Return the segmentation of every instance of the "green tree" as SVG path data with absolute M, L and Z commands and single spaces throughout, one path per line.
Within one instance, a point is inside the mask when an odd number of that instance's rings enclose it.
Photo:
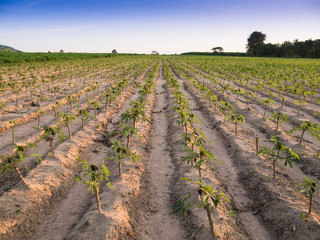
M 256 56 L 257 54 L 257 47 L 258 47 L 264 44 L 264 42 L 266 39 L 266 34 L 262 34 L 264 33 L 257 31 L 253 31 L 249 37 L 248 36 L 247 43 L 247 53 L 248 51 L 249 55 Z

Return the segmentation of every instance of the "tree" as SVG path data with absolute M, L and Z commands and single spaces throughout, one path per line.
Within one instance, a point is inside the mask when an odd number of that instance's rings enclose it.
M 257 55 L 256 48 L 264 44 L 264 42 L 266 38 L 266 34 L 261 33 L 263 32 L 254 31 L 249 37 L 247 40 L 247 51 L 249 54 L 250 55 L 256 56 Z
M 225 50 L 221 47 L 215 47 L 210 50 L 215 52 L 213 53 L 222 52 Z

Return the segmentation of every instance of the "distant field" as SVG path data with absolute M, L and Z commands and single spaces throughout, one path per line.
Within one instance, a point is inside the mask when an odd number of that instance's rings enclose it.
M 10 63 L 31 62 L 36 62 L 47 61 L 60 60 L 81 59 L 91 58 L 110 57 L 111 55 L 112 54 L 96 53 L 35 53 L 13 52 L 0 52 L 0 64 L 5 63 Z

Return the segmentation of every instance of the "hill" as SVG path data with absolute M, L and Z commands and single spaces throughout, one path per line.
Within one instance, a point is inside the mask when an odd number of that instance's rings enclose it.
M 8 49 L 15 52 L 18 52 L 20 50 L 15 49 L 12 47 L 4 45 L 0 45 L 0 51 L 3 49 Z

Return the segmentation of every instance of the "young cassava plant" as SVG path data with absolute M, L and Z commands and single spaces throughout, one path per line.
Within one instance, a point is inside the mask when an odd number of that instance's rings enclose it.
M 279 112 L 274 111 L 272 114 L 272 118 L 276 121 L 276 129 L 274 130 L 278 130 L 279 129 L 279 125 L 283 126 L 283 121 L 287 121 L 288 120 L 288 116 L 286 114 Z
M 102 214 L 101 204 L 100 199 L 99 192 L 101 183 L 105 180 L 107 181 L 107 185 L 110 189 L 114 189 L 109 180 L 110 173 L 104 163 L 104 161 L 101 165 L 100 169 L 97 165 L 91 164 L 89 164 L 86 160 L 81 158 L 77 158 L 78 164 L 81 165 L 82 171 L 82 175 L 77 176 L 73 179 L 75 180 L 83 183 L 89 185 L 89 191 L 91 191 L 93 195 L 95 195 L 97 202 L 98 209 L 100 214 Z M 88 180 L 84 180 L 85 177 Z
M 112 156 L 105 158 L 108 160 L 114 160 L 118 161 L 119 167 L 119 175 L 122 176 L 122 165 L 124 164 L 124 160 L 128 157 L 130 157 L 131 162 L 135 164 L 140 158 L 138 154 L 137 156 L 137 153 L 131 151 L 131 149 L 125 146 L 122 146 L 121 142 L 117 140 L 118 141 L 112 141 L 112 146 L 113 152 L 108 154 Z
M 284 160 L 284 166 L 286 166 L 289 164 L 290 167 L 293 167 L 292 163 L 297 159 L 300 160 L 299 156 L 290 148 L 281 143 L 276 137 L 272 136 L 271 135 L 271 139 L 270 139 L 273 143 L 274 144 L 272 148 L 269 148 L 265 146 L 261 146 L 261 149 L 257 152 L 258 155 L 262 154 L 266 156 L 268 158 L 265 160 L 270 160 L 272 161 L 273 171 L 273 178 L 276 179 L 276 163 L 279 159 Z
M 309 198 L 309 204 L 308 213 L 306 214 L 301 214 L 301 216 L 300 217 L 305 220 L 306 220 L 311 216 L 312 206 L 314 196 L 316 189 L 316 187 L 319 182 L 319 181 L 311 179 L 312 178 L 303 177 L 305 178 L 304 182 L 300 184 L 300 190 L 299 192 L 304 194 L 305 196 Z
M 214 225 L 214 223 L 212 213 L 212 208 L 213 206 L 216 210 L 221 203 L 222 205 L 222 200 L 224 199 L 229 202 L 231 201 L 225 196 L 223 192 L 215 190 L 209 185 L 205 185 L 202 180 L 201 177 L 198 182 L 196 182 L 188 178 L 182 178 L 182 179 L 195 184 L 198 185 L 198 191 L 200 198 L 200 202 L 197 204 L 198 208 L 205 209 L 206 213 L 207 213 L 208 221 L 210 229 L 213 239 L 218 239 L 219 235 L 216 231 Z M 178 201 L 173 207 L 173 210 L 176 215 L 179 211 L 182 211 L 185 216 L 188 208 L 193 207 L 193 204 L 187 200 L 192 196 L 189 192 L 188 196 L 183 197 L 182 200 Z
M 306 131 L 309 131 L 310 136 L 312 136 L 312 134 L 315 138 L 320 139 L 320 124 L 309 122 L 311 121 L 304 120 L 306 121 L 300 121 L 299 124 L 301 124 L 297 127 L 293 127 L 293 129 L 288 132 L 292 133 L 294 131 L 302 131 L 301 134 L 299 144 L 301 145 L 303 142 L 303 138 Z
M 80 117 L 82 121 L 82 129 L 84 129 L 84 125 L 85 121 L 87 121 L 90 117 L 90 112 L 86 109 L 80 109 L 79 112 Z
M 243 115 L 232 112 L 230 112 L 227 117 L 227 120 L 234 123 L 235 125 L 235 136 L 239 135 L 238 134 L 238 124 L 240 123 L 244 123 L 245 121 L 245 119 Z
M 52 153 L 52 156 L 55 157 L 54 149 L 53 144 L 54 139 L 57 134 L 59 138 L 60 143 L 61 142 L 63 142 L 66 138 L 65 134 L 63 132 L 60 127 L 56 126 L 55 128 L 53 127 L 48 126 L 44 128 L 44 132 L 39 139 L 49 141 L 50 148 Z
M 70 114 L 65 112 L 61 112 L 60 115 L 62 118 L 62 123 L 68 128 L 69 136 L 70 140 L 72 140 L 72 136 L 71 132 L 70 123 L 72 120 L 74 123 L 77 117 L 75 114 Z

